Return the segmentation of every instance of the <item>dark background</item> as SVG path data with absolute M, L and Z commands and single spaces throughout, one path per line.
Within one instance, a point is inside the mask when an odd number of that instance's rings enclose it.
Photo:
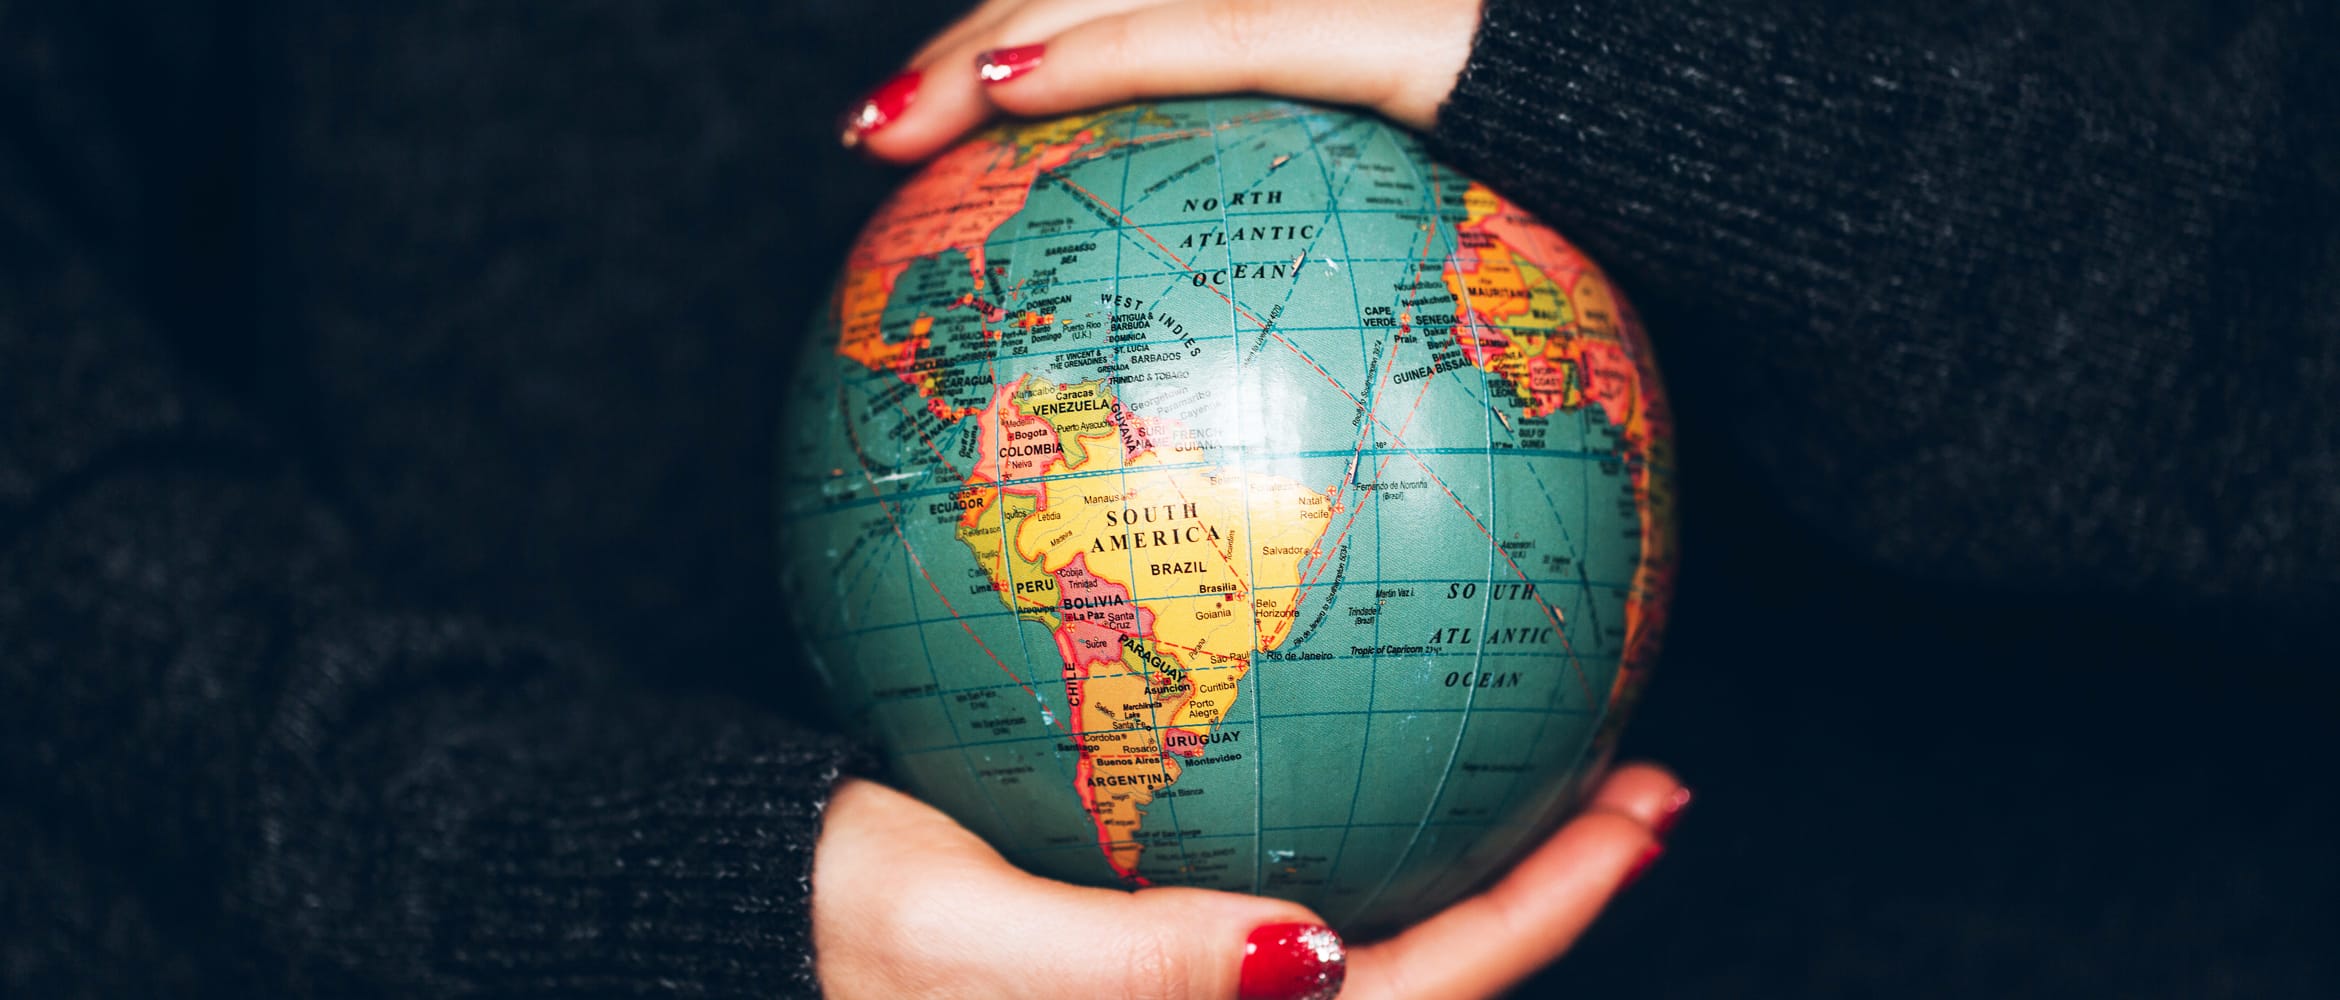
M 29 152 L 41 189 L 83 227 L 191 368 L 246 402 L 343 519 L 394 600 L 515 623 L 602 649 L 658 682 L 740 691 L 783 708 L 799 703 L 774 605 L 768 465 L 779 373 L 855 227 L 901 174 L 861 164 L 834 146 L 832 115 L 949 16 L 956 4 L 813 1 L 784 6 L 583 4 L 533 12 L 423 3 L 388 11 L 292 9 L 269 3 L 0 12 L 0 44 L 41 47 L 50 77 L 0 110 L 0 134 Z M 2328 639 L 2263 635 L 2247 612 L 2104 606 L 2074 595 L 1982 593 L 1893 578 L 1865 568 L 1801 523 L 1741 465 L 1698 391 L 1697 358 L 1666 356 L 1680 413 L 1684 569 L 1667 655 L 1623 749 L 1674 765 L 1698 794 L 1665 857 L 1533 991 L 1586 996 L 2340 996 L 2331 753 L 2321 746 L 2337 718 Z
M 1536 988 L 1624 995 L 2330 997 L 2340 986 L 2336 971 L 2335 787 L 2328 764 L 2335 712 L 2329 659 L 2294 645 L 2280 650 L 2222 626 L 2077 600 L 1980 594 L 1912 583 L 1862 568 L 1790 521 L 1695 421 L 1696 403 L 1685 399 L 1683 582 L 1664 663 L 1623 742 L 1623 753 L 1667 761 L 1697 794 L 1661 861 Z

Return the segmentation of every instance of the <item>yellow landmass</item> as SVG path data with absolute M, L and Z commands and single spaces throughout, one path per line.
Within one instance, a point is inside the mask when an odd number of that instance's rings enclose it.
M 1456 227 L 1460 246 L 1442 275 L 1458 304 L 1457 341 L 1482 368 L 1512 384 L 1527 417 L 1541 416 L 1600 402 L 1612 423 L 1627 426 L 1634 410 L 1623 401 L 1636 393 L 1645 373 L 1634 370 L 1625 344 L 1619 302 L 1604 276 L 1559 236 L 1476 183 L 1464 193 L 1467 218 Z
M 1502 342 L 1491 332 L 1480 344 L 1467 322 L 1457 322 L 1456 337 L 1488 371 L 1511 381 L 1532 416 L 1595 403 L 1618 430 L 1629 459 L 1640 532 L 1640 557 L 1626 605 L 1626 647 L 1611 697 L 1627 699 L 1654 657 L 1676 565 L 1669 417 L 1649 348 L 1630 311 L 1601 272 L 1561 236 L 1481 185 L 1473 184 L 1464 195 L 1467 217 L 1457 228 L 1462 247 L 1444 275 L 1461 311 L 1476 313 L 1482 324 L 1501 325 Z
M 980 419 L 1044 420 L 1057 434 L 1058 453 L 1040 475 L 1036 495 L 1011 491 L 977 474 L 962 489 L 957 537 L 974 554 L 1004 604 L 1056 632 L 1081 762 L 1077 779 L 1083 803 L 1097 824 L 1100 848 L 1114 870 L 1134 880 L 1143 847 L 1137 832 L 1156 790 L 1177 778 L 1179 753 L 1197 754 L 1230 709 L 1253 654 L 1282 644 L 1297 615 L 1301 568 L 1330 525 L 1334 508 L 1328 494 L 1271 474 L 1209 468 L 1205 451 L 1175 422 L 1140 418 L 1126 411 L 1103 380 L 1064 385 L 1031 378 L 999 393 Z M 1060 585 L 1125 600 L 1136 609 L 1125 618 L 1108 614 L 1114 605 L 1064 603 Z M 1118 662 L 1094 658 L 1104 636 L 1122 645 Z
M 1016 404 L 1020 412 L 1043 419 L 1057 430 L 1066 468 L 1085 468 L 1088 460 L 1083 439 L 1101 437 L 1112 440 L 1119 436 L 1112 419 L 1116 400 L 1101 381 L 1059 384 L 1043 380 L 1031 380 L 1017 397 Z
M 1081 748 L 1082 766 L 1077 771 L 1082 799 L 1097 826 L 1101 848 L 1115 871 L 1134 875 L 1143 847 L 1137 836 L 1145 811 L 1157 789 L 1175 780 L 1181 771 L 1177 763 L 1163 754 L 1150 687 L 1153 677 L 1134 651 L 1125 648 L 1120 670 L 1096 668 L 1082 686 L 1084 697 L 1074 724 Z
M 1444 271 L 1445 282 L 1464 310 L 1478 315 L 1479 324 L 1457 323 L 1456 339 L 1486 370 L 1511 382 L 1528 416 L 1535 417 L 1584 405 L 1578 342 L 1570 323 L 1576 312 L 1567 296 L 1538 267 L 1514 255 L 1506 245 L 1486 237 L 1475 251 L 1476 268 L 1468 273 L 1452 265 Z
M 1012 539 L 1016 552 L 1055 573 L 1081 554 L 1090 573 L 1126 587 L 1135 603 L 1153 611 L 1153 638 L 1191 677 L 1240 678 L 1254 652 L 1278 648 L 1296 619 L 1301 566 L 1331 523 L 1330 496 L 1278 475 L 1204 467 L 1205 452 L 1173 425 L 1154 422 L 1150 449 L 1129 462 L 1113 427 L 1095 435 L 1077 435 L 1081 465 L 1054 464 L 1049 474 L 1087 473 L 1080 480 L 1052 482 L 1047 507 L 1063 519 L 1046 525 L 1027 520 Z M 1189 700 L 1171 723 L 1203 733 L 1222 717 L 1233 695 L 1230 688 L 1224 697 Z
M 1002 603 L 1014 612 L 1036 614 L 1053 611 L 1057 600 L 1054 580 L 1035 561 L 1023 558 L 1004 542 L 1014 528 L 1022 526 L 1035 512 L 1038 499 L 977 484 L 960 494 L 971 505 L 960 519 L 956 537 L 976 557 Z

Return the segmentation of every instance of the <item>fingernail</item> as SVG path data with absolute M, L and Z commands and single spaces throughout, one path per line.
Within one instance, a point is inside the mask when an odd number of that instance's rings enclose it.
M 977 56 L 977 66 L 980 79 L 987 84 L 1002 83 L 1040 66 L 1045 47 L 1043 42 L 984 51 Z
M 1664 848 L 1661 842 L 1652 840 L 1621 880 L 1618 887 L 1620 892 L 1637 882 L 1664 852 Z
M 866 136 L 883 128 L 898 118 L 914 100 L 921 77 L 919 70 L 911 69 L 899 73 L 878 87 L 846 114 L 841 125 L 841 142 L 848 149 L 857 147 Z
M 1323 925 L 1296 922 L 1262 925 L 1248 936 L 1240 975 L 1239 1000 L 1328 1000 L 1338 994 L 1345 978 L 1345 948 L 1339 935 Z
M 1651 825 L 1653 835 L 1662 840 L 1669 834 L 1692 801 L 1692 792 L 1686 787 L 1680 787 L 1675 790 L 1662 805 L 1658 814 Z

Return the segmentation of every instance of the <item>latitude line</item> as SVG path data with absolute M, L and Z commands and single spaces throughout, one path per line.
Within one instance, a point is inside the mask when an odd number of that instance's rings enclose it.
M 1466 710 L 1461 706 L 1415 706 L 1400 708 L 1334 709 L 1265 713 L 1259 715 L 1262 720 L 1364 717 L 1385 717 L 1395 715 L 1437 715 L 1460 714 Z M 949 752 L 966 748 L 1058 740 L 1057 736 L 1044 732 L 1027 735 L 996 737 L 979 740 L 947 742 L 903 750 L 901 754 L 912 755 Z M 1474 714 L 1541 715 L 1592 717 L 1598 713 L 1595 709 L 1554 709 L 1541 705 L 1510 705 L 1506 706 L 1478 706 L 1469 710 Z M 1161 732 L 1174 726 L 1145 727 L 1147 731 Z M 1413 826 L 1413 822 L 1395 825 Z

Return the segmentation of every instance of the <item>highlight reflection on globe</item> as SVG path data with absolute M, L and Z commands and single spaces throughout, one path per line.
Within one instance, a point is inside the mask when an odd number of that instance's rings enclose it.
M 1557 235 L 1482 185 L 1428 160 L 1411 135 L 1369 116 L 1302 104 L 1228 99 L 1143 105 L 990 131 L 938 158 L 883 207 L 858 240 L 814 330 L 780 429 L 783 590 L 838 711 L 885 749 L 897 780 L 1037 874 L 1105 886 L 1188 885 L 1289 897 L 1350 931 L 1401 925 L 1446 904 L 1542 838 L 1604 755 L 1658 634 L 1673 570 L 1668 419 L 1649 350 L 1629 309 L 1597 268 Z

